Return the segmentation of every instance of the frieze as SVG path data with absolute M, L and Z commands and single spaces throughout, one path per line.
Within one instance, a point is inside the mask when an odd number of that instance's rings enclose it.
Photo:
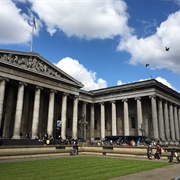
M 4 54 L 0 54 L 0 59 L 1 61 L 5 61 L 14 65 L 21 66 L 19 67 L 25 68 L 45 74 L 49 76 L 53 76 L 58 78 L 62 78 L 67 80 L 64 75 L 60 74 L 57 70 L 54 69 L 49 65 L 39 58 L 35 56 L 27 56 L 17 54 L 9 53 L 2 53 Z

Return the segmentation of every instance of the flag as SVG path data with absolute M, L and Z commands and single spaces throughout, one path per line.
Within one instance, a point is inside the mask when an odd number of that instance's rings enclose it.
M 36 25 L 35 16 L 33 18 L 33 25 L 36 30 Z
M 146 67 L 150 66 L 150 64 L 146 64 Z

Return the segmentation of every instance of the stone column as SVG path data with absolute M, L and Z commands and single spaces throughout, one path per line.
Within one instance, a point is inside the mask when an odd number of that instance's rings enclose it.
M 91 117 L 90 122 L 90 137 L 93 142 L 94 138 L 94 104 L 91 104 L 91 115 L 90 119 Z
M 129 136 L 129 118 L 128 103 L 128 99 L 124 99 L 123 101 L 124 105 L 124 136 Z
M 100 103 L 101 115 L 100 119 L 101 117 L 101 140 L 104 140 L 105 138 L 105 110 L 104 103 Z
M 135 99 L 137 103 L 137 126 L 138 136 L 141 136 L 142 134 L 141 130 L 140 132 L 141 124 L 143 123 L 142 116 L 142 109 L 141 98 L 139 97 L 137 98 L 135 98 Z
M 170 129 L 169 126 L 170 128 L 169 121 L 168 110 L 167 101 L 164 101 L 164 113 L 165 127 L 166 140 L 169 142 L 170 142 Z
M 153 138 L 157 141 L 159 141 L 159 133 L 158 128 L 157 113 L 157 107 L 156 100 L 156 96 L 150 96 L 151 100 L 152 111 L 152 115 L 153 129 Z
M 11 123 L 13 111 L 13 104 L 11 103 L 7 103 L 5 111 L 9 113 L 5 113 L 3 128 L 3 133 L 2 135 L 3 139 L 6 139 L 13 138 L 9 136 L 12 135 L 11 130 Z M 7 93 L 8 95 L 6 101 L 9 102 L 13 102 L 14 95 L 15 93 L 14 88 L 9 88 L 7 89 L 8 93 Z
M 109 102 L 111 103 L 112 109 L 112 136 L 117 136 L 117 128 L 116 115 L 116 102 L 114 101 Z
M 174 143 L 175 141 L 175 133 L 174 122 L 173 111 L 173 107 L 171 103 L 170 103 L 169 107 L 170 121 L 170 127 L 171 139 Z M 172 142 L 171 141 L 171 143 L 172 143 Z
M 179 138 L 179 129 L 178 116 L 177 107 L 175 104 L 174 109 L 174 116 L 175 126 L 175 130 L 176 140 L 178 143 L 180 139 Z
M 36 87 L 35 91 L 34 104 L 33 113 L 32 128 L 32 139 L 35 139 L 37 137 L 38 133 L 38 124 L 39 120 L 40 108 L 40 102 L 41 90 L 44 88 L 37 86 Z
M 164 125 L 164 120 L 163 111 L 162 104 L 162 100 L 160 97 L 158 100 L 158 105 L 159 109 L 158 107 L 159 111 L 159 125 L 160 139 L 162 142 L 165 142 L 165 138 Z
M 78 123 L 77 125 L 78 121 L 78 97 L 76 96 L 74 97 L 73 112 L 73 124 L 72 133 L 72 137 L 75 139 L 77 139 L 77 129 Z
M 12 139 L 20 139 L 20 131 L 22 134 L 21 125 L 22 118 L 23 104 L 24 96 L 24 92 L 25 86 L 28 84 L 21 82 L 19 82 L 18 92 L 17 97 L 16 107 L 15 118 L 14 126 L 13 135 Z
M 67 114 L 67 98 L 68 94 L 67 93 L 63 93 L 62 99 L 62 103 L 61 118 L 62 122 L 61 133 L 61 137 L 62 139 L 66 139 L 66 128 Z
M 49 98 L 49 102 L 48 115 L 47 131 L 48 135 L 49 135 L 53 136 L 53 132 L 54 118 L 54 103 L 55 95 L 56 91 L 54 90 L 50 90 Z
M 6 81 L 10 81 L 8 79 L 1 77 L 0 78 L 0 128 L 1 130 L 2 122 L 2 116 L 4 104 L 4 100 L 5 92 Z M 0 134 L 1 136 L 1 131 Z
M 83 130 L 84 134 L 83 138 L 86 139 L 86 129 L 87 123 L 88 123 L 86 118 L 87 118 L 86 112 L 86 108 L 87 104 L 86 102 L 83 102 L 82 109 L 82 116 L 84 117 L 83 120 L 84 121 Z

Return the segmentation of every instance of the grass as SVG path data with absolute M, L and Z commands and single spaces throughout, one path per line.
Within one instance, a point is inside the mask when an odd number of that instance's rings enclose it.
M 82 157 L 74 156 L 76 157 L 50 159 L 46 159 L 30 161 L 12 162 L 4 163 L 0 163 L 0 180 L 13 180 L 11 179 L 19 180 L 42 180 L 40 179 L 47 180 L 77 180 L 75 179 L 82 180 L 102 180 L 109 179 L 126 175 L 152 169 L 163 167 L 169 165 L 169 163 L 165 162 L 145 161 L 131 160 L 116 158 L 94 157 Z

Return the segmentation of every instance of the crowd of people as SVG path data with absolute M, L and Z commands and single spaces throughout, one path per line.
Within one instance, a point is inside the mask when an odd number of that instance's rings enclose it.
M 144 146 L 146 143 L 139 140 L 129 140 L 129 141 L 127 140 L 119 139 L 115 141 L 111 140 L 98 140 L 90 141 L 92 140 L 88 141 L 89 146 L 90 145 L 103 145 L 118 146 Z

